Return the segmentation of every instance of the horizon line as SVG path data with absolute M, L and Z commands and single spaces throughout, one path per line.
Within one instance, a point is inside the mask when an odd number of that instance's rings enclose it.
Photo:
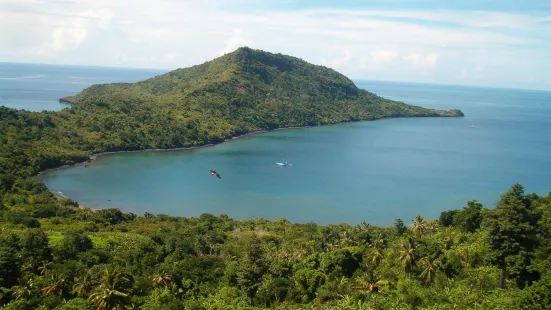
M 483 88 L 494 89 L 513 90 L 530 91 L 551 92 L 551 86 L 548 88 L 539 88 L 517 87 L 499 86 L 483 84 L 485 85 L 479 85 L 455 83 L 422 82 L 416 81 L 396 80 L 363 78 L 357 77 L 356 78 L 347 76 L 332 68 L 326 66 L 326 67 L 334 70 L 353 81 L 373 81 L 377 82 L 400 83 L 411 84 L 430 85 L 462 87 Z M 0 64 L 32 65 L 52 66 L 63 67 L 99 68 L 106 69 L 115 69 L 136 70 L 159 71 L 159 74 L 164 74 L 174 70 L 192 67 L 193 65 L 185 67 L 170 68 L 152 67 L 117 66 L 103 65 L 64 64 L 31 62 L 22 62 L 0 61 Z

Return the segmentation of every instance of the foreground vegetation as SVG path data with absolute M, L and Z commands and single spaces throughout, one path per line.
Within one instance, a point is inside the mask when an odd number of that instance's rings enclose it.
M 522 186 L 516 185 L 503 194 L 496 208 L 486 209 L 473 200 L 463 209 L 443 212 L 439 220 L 431 221 L 417 216 L 410 227 L 398 218 L 393 227 L 376 227 L 365 224 L 353 226 L 345 224 L 322 226 L 314 224 L 293 224 L 283 219 L 272 222 L 264 219 L 235 221 L 225 216 L 201 215 L 198 219 L 148 214 L 138 216 L 111 209 L 95 212 L 80 208 L 71 200 L 58 200 L 38 182 L 29 179 L 18 181 L 2 191 L 0 218 L 0 305 L 7 309 L 322 309 L 549 309 L 551 305 L 551 247 L 549 243 L 551 228 L 551 196 L 525 195 Z

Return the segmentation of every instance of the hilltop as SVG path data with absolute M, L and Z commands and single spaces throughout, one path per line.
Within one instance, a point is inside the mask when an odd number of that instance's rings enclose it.
M 158 121 L 169 121 L 177 127 L 185 127 L 192 131 L 194 126 L 205 127 L 204 120 L 223 129 L 215 134 L 198 137 L 201 143 L 216 142 L 230 136 L 256 130 L 269 130 L 282 127 L 309 126 L 361 120 L 370 120 L 392 117 L 435 116 L 463 116 L 460 110 L 442 111 L 423 108 L 385 99 L 365 90 L 357 88 L 351 80 L 332 69 L 308 63 L 298 58 L 242 47 L 231 53 L 196 66 L 172 71 L 138 83 L 126 83 L 94 85 L 71 97 L 62 98 L 63 101 L 73 103 L 76 111 L 94 109 L 122 111 L 146 122 L 151 121 L 142 114 L 160 110 L 170 111 L 170 115 L 155 115 Z

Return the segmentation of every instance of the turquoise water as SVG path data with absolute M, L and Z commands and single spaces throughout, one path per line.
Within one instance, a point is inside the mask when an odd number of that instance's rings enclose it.
M 375 224 L 390 224 L 398 216 L 408 223 L 417 213 L 434 219 L 444 210 L 463 207 L 468 200 L 476 199 L 490 207 L 511 184 L 519 182 L 526 186 L 527 191 L 546 194 L 551 188 L 551 96 L 549 92 L 398 83 L 357 81 L 357 85 L 389 98 L 413 104 L 443 109 L 460 108 L 467 116 L 463 118 L 427 118 L 395 119 L 273 132 L 244 138 L 208 148 L 185 151 L 150 153 L 129 153 L 100 157 L 87 168 L 75 168 L 56 171 L 44 175 L 44 180 L 49 187 L 92 207 L 117 207 L 129 212 L 195 216 L 203 213 L 226 214 L 237 219 L 263 217 L 274 220 L 281 217 L 298 222 L 336 223 L 341 222 L 358 223 L 364 221 Z M 223 176 L 221 181 L 209 174 L 208 169 L 216 169 Z M 289 161 L 293 166 L 279 167 L 274 164 L 280 161 Z

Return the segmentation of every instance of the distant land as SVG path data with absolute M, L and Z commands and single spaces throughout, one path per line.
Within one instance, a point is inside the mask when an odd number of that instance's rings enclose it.
M 95 153 L 193 147 L 218 143 L 247 133 L 273 130 L 279 128 L 313 126 L 363 120 L 372 120 L 395 117 L 459 117 L 464 115 L 460 110 L 445 111 L 420 107 L 386 99 L 359 88 L 348 78 L 332 69 L 310 64 L 298 58 L 242 47 L 233 52 L 203 64 L 176 70 L 136 83 L 119 83 L 94 85 L 73 96 L 61 98 L 62 102 L 71 103 L 71 107 L 57 112 L 31 112 L 0 107 L 1 134 L 0 169 L 6 173 L 26 177 L 44 170 L 84 161 Z

